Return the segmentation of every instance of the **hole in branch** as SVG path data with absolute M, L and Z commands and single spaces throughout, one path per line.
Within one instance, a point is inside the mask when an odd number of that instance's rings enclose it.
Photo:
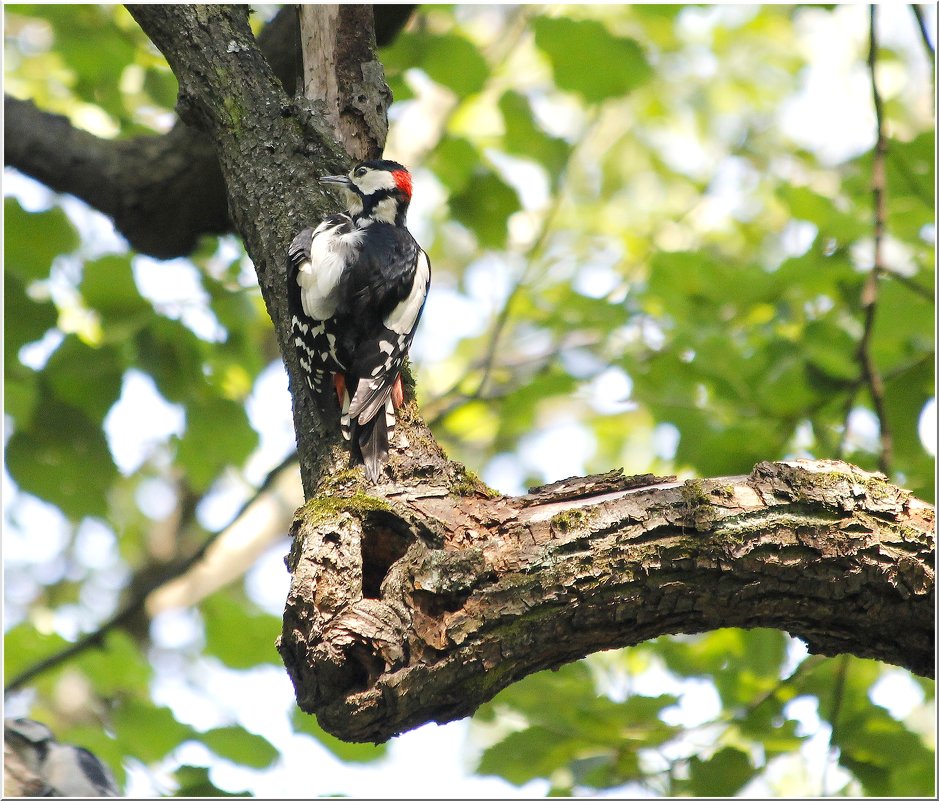
M 385 661 L 370 649 L 357 643 L 349 650 L 347 663 L 348 677 L 348 684 L 346 688 L 346 694 L 362 691 L 372 686 L 385 669 Z
M 431 617 L 437 617 L 442 614 L 455 612 L 463 607 L 471 591 L 446 593 L 439 594 L 425 590 L 415 590 L 411 595 L 415 608 Z
M 369 518 L 361 539 L 362 559 L 362 591 L 365 598 L 377 599 L 381 598 L 381 585 L 391 566 L 405 554 L 413 538 L 409 530 L 403 528 L 396 518 L 388 514 L 372 513 Z

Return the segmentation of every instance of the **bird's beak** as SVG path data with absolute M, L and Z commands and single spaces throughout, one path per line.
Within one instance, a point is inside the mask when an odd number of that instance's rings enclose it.
M 323 176 L 318 179 L 320 183 L 336 185 L 347 187 L 351 185 L 351 181 L 347 175 L 335 175 L 333 176 Z

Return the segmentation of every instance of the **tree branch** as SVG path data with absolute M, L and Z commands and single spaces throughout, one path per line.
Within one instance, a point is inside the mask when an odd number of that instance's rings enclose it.
M 367 497 L 350 484 L 309 503 L 297 516 L 289 564 L 292 580 L 279 647 L 302 709 L 316 714 L 323 728 L 344 739 L 379 742 L 431 720 L 441 722 L 463 717 L 521 676 L 609 648 L 628 646 L 667 633 L 704 631 L 726 626 L 779 628 L 805 640 L 811 651 L 829 655 L 847 652 L 907 667 L 922 675 L 932 675 L 934 663 L 934 509 L 883 479 L 841 462 L 795 462 L 758 464 L 750 475 L 679 483 L 610 474 L 560 482 L 520 498 L 490 497 L 469 487 L 447 487 L 436 481 L 394 490 L 381 498 Z
M 225 185 L 212 140 L 202 132 L 178 122 L 168 134 L 121 140 L 102 139 L 72 126 L 65 117 L 40 110 L 32 102 L 4 96 L 5 163 L 38 180 L 55 191 L 72 194 L 113 219 L 117 229 L 136 251 L 159 258 L 172 258 L 190 253 L 203 235 L 232 231 Z M 287 5 L 265 26 L 258 39 L 259 47 L 285 92 L 293 96 L 301 66 L 296 8 Z M 375 6 L 380 44 L 389 44 L 408 20 L 415 6 Z
M 321 116 L 302 99 L 288 99 L 248 27 L 246 6 L 204 5 L 143 5 L 127 7 L 146 33 L 165 56 L 179 83 L 178 113 L 185 123 L 200 129 L 214 143 L 228 193 L 232 219 L 255 266 L 261 291 L 294 386 L 301 386 L 294 348 L 289 340 L 286 281 L 286 253 L 291 240 L 299 230 L 335 210 L 335 199 L 313 180 L 314 175 L 344 171 L 349 163 Z M 293 393 L 300 460 L 305 492 L 311 494 L 321 474 L 347 462 L 331 397 L 324 397 L 321 408 L 304 392 Z
M 887 147 L 884 126 L 883 104 L 879 93 L 876 76 L 877 43 L 876 32 L 876 5 L 870 5 L 870 41 L 868 62 L 876 121 L 876 143 L 872 165 L 872 185 L 874 217 L 873 263 L 862 292 L 861 303 L 864 313 L 864 324 L 862 336 L 858 348 L 858 357 L 879 424 L 881 447 L 878 466 L 885 473 L 889 473 L 892 461 L 893 439 L 885 405 L 883 380 L 873 359 L 870 346 L 875 320 L 879 281 L 885 270 L 883 255 L 883 243 L 886 227 L 886 167 L 885 163 Z
M 202 234 L 220 234 L 230 229 L 224 187 L 211 142 L 204 136 L 179 124 L 164 136 L 143 136 L 128 140 L 105 140 L 72 126 L 65 117 L 41 111 L 31 102 L 4 96 L 5 162 L 58 192 L 71 193 L 113 219 L 116 228 L 136 251 L 165 259 L 191 252 Z

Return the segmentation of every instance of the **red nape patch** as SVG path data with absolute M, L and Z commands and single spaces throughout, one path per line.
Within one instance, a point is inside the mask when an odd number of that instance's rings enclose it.
M 392 174 L 398 188 L 405 196 L 409 200 L 412 194 L 412 182 L 410 174 L 405 170 L 395 170 Z

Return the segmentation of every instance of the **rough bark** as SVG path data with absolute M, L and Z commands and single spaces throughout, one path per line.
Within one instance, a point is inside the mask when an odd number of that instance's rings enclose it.
M 348 168 L 349 162 L 320 115 L 302 98 L 288 99 L 248 27 L 246 6 L 174 5 L 132 5 L 127 8 L 166 58 L 179 82 L 177 112 L 184 123 L 203 132 L 215 145 L 220 168 L 226 184 L 232 219 L 257 270 L 260 289 L 274 326 L 293 387 L 301 386 L 294 349 L 288 339 L 286 253 L 290 242 L 298 231 L 336 210 L 336 200 L 314 180 L 325 171 L 339 173 Z M 349 461 L 341 443 L 335 412 L 327 396 L 321 409 L 305 392 L 294 392 L 298 446 L 305 491 L 311 494 L 321 474 Z
M 172 258 L 190 253 L 203 235 L 232 231 L 225 186 L 212 139 L 203 131 L 178 122 L 166 135 L 117 140 L 102 139 L 72 126 L 65 117 L 42 111 L 29 101 L 4 96 L 5 163 L 38 180 L 55 191 L 71 193 L 112 218 L 117 229 L 136 251 L 160 258 Z M 288 96 L 294 94 L 301 65 L 296 7 L 287 6 L 265 27 L 257 39 L 261 51 Z M 379 44 L 388 44 L 397 34 L 411 15 L 414 5 L 376 6 L 376 34 Z
M 829 655 L 848 653 L 892 663 L 930 677 L 934 669 L 934 509 L 883 479 L 842 462 L 759 463 L 749 476 L 683 482 L 612 474 L 564 481 L 519 498 L 490 497 L 468 482 L 461 488 L 434 481 L 388 487 L 381 498 L 345 484 L 309 503 L 296 517 L 289 567 L 293 575 L 279 648 L 293 680 L 300 707 L 316 715 L 323 728 L 345 740 L 378 742 L 429 721 L 443 722 L 467 715 L 514 680 L 599 650 L 627 646 L 667 633 L 694 633 L 727 626 L 777 628 L 802 638 L 813 652 Z

